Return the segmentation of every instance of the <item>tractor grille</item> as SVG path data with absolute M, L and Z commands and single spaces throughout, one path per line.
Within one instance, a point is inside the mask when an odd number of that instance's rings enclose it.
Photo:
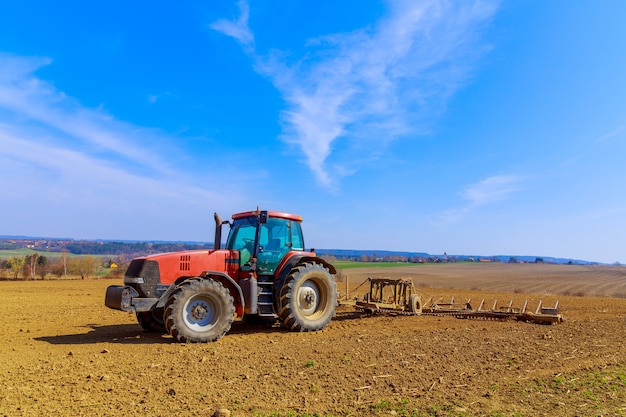
M 125 274 L 125 283 L 130 286 L 136 289 L 142 297 L 156 297 L 157 293 L 156 288 L 160 281 L 160 274 L 158 262 L 153 260 L 136 259 L 131 262 Z
M 191 256 L 189 255 L 181 255 L 180 258 L 180 271 L 190 271 L 191 269 L 190 260 L 191 262 Z

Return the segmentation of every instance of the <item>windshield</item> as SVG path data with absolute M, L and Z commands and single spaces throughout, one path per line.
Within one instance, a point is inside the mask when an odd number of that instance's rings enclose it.
M 257 221 L 255 217 L 244 218 L 235 220 L 231 229 L 226 246 L 227 249 L 234 250 L 241 250 L 246 249 L 251 253 L 253 252 Z

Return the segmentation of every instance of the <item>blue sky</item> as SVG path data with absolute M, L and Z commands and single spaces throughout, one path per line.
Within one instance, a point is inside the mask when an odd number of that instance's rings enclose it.
M 64 2 L 62 9 L 48 1 L 24 1 L 5 4 L 0 19 L 0 234 L 97 239 L 212 241 L 214 210 L 223 216 L 260 207 L 303 215 L 307 247 L 392 250 L 455 254 L 557 256 L 605 262 L 626 262 L 626 4 L 620 0 L 585 1 L 545 0 L 505 1 L 267 1 L 154 3 L 146 1 Z

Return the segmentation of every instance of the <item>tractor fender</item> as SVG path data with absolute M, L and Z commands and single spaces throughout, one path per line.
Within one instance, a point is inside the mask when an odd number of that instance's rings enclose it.
M 171 295 L 179 288 L 182 283 L 192 280 L 197 280 L 210 279 L 221 283 L 224 287 L 228 289 L 234 301 L 237 316 L 242 316 L 245 303 L 241 287 L 229 276 L 221 272 L 215 271 L 205 271 L 198 277 L 179 277 L 174 284 L 170 286 L 166 292 L 160 297 L 158 302 L 155 307 L 165 307 L 166 304 Z
M 167 302 L 170 297 L 180 286 L 183 282 L 187 282 L 188 280 L 192 280 L 196 279 L 197 280 L 202 279 L 199 277 L 191 277 L 183 276 L 185 277 L 180 277 L 175 281 L 173 285 L 170 285 L 166 291 L 159 297 L 158 301 L 154 307 L 155 308 L 164 308 Z
M 292 270 L 292 269 L 298 265 L 309 262 L 313 262 L 321 264 L 328 268 L 330 273 L 334 275 L 336 274 L 336 269 L 334 266 L 323 259 L 306 252 L 299 254 L 295 254 L 289 257 L 281 267 L 276 276 L 274 287 L 274 297 L 275 311 L 279 311 L 280 305 L 280 296 L 283 285 L 287 276 Z
M 330 273 L 334 275 L 337 271 L 333 265 L 321 258 L 311 254 L 310 252 L 302 252 L 290 256 L 280 268 L 277 277 L 278 280 L 282 279 L 284 281 L 285 278 L 294 267 L 299 264 L 313 261 L 311 262 L 319 263 L 323 265 L 328 268 Z
M 204 279 L 211 279 L 219 282 L 227 288 L 233 298 L 235 306 L 235 310 L 238 318 L 239 317 L 243 316 L 244 312 L 245 304 L 245 300 L 241 286 L 234 281 L 231 277 L 224 273 L 215 271 L 204 271 L 201 276 Z

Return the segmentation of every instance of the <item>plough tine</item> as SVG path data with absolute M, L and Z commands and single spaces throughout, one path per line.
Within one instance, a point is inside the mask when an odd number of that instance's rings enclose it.
M 430 306 L 430 304 L 433 298 L 433 296 L 430 296 L 428 300 L 424 305 L 425 306 Z
M 468 299 L 467 304 L 455 303 L 453 298 L 451 303 L 432 304 L 424 314 L 428 315 L 447 316 L 469 319 L 477 319 L 500 320 L 512 319 L 540 324 L 548 324 L 559 323 L 563 321 L 562 316 L 557 312 L 558 300 L 553 308 L 543 308 L 541 299 L 535 313 L 527 312 L 528 306 L 528 300 L 526 299 L 521 309 L 513 306 L 513 300 L 511 299 L 508 304 L 498 308 L 496 299 L 492 309 L 484 309 L 485 300 L 483 298 L 478 309 L 473 309 L 470 303 L 471 299 Z

